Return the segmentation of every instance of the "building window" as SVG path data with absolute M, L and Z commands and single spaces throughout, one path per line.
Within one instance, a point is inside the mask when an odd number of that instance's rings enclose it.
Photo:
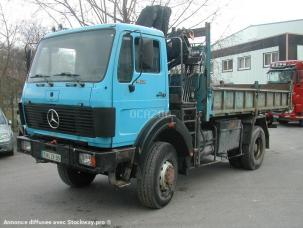
M 222 72 L 232 72 L 233 70 L 233 60 L 231 59 L 227 59 L 229 60 L 223 60 L 222 63 L 223 68 L 222 66 Z
M 250 70 L 251 68 L 251 56 L 246 56 L 244 57 L 239 57 L 238 60 L 238 70 Z
M 264 53 L 263 56 L 263 66 L 265 67 L 269 67 L 272 62 L 275 62 L 279 60 L 279 56 L 278 52 L 270 52 L 268 53 Z

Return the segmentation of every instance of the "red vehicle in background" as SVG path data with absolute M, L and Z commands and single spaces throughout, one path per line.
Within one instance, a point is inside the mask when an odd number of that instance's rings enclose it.
M 269 113 L 270 119 L 277 119 L 281 123 L 287 123 L 291 121 L 298 121 L 303 128 L 303 61 L 295 60 L 291 60 L 289 61 L 282 61 L 276 62 L 271 64 L 270 69 L 268 73 L 268 84 L 276 84 L 273 86 L 279 86 L 278 84 L 286 86 L 289 85 L 289 82 L 292 82 L 293 91 L 292 92 L 292 110 L 282 113 Z

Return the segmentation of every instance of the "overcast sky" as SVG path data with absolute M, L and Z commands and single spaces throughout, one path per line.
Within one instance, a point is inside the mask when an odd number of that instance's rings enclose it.
M 223 34 L 225 36 L 231 34 L 240 30 L 250 25 L 282 21 L 299 19 L 303 19 L 303 0 L 289 0 L 285 1 L 269 0 L 231 0 L 231 2 L 227 8 L 219 17 L 213 24 L 213 35 L 216 39 Z
M 238 31 L 250 25 L 257 24 L 281 21 L 299 19 L 303 19 L 303 0 L 290 0 L 286 1 L 268 0 L 255 0 L 251 1 L 245 0 L 210 0 L 209 2 L 215 1 L 219 4 L 223 5 L 228 3 L 228 6 L 223 9 L 212 24 L 212 40 L 214 41 Z M 33 14 L 36 10 L 27 0 L 10 0 L 9 5 L 4 6 L 5 13 L 10 16 L 11 21 L 19 21 L 24 19 L 27 20 L 33 17 L 33 15 L 43 24 L 50 27 L 52 25 L 52 21 L 48 17 L 41 14 Z M 199 15 L 203 16 L 203 11 Z M 196 18 L 197 21 L 199 18 Z

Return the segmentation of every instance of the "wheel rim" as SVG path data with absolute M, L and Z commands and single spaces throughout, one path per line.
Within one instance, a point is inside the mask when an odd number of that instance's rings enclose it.
M 262 141 L 260 137 L 258 137 L 255 142 L 254 147 L 254 158 L 257 160 L 261 157 L 262 153 Z
M 175 182 L 175 169 L 172 163 L 168 161 L 166 161 L 161 165 L 160 175 L 159 179 L 160 179 L 159 183 L 160 189 L 163 195 L 166 195 L 171 192 L 174 186 Z

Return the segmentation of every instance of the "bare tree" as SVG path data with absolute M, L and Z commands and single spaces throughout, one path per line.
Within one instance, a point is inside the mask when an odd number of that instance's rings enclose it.
M 197 24 L 197 16 L 203 12 L 210 5 L 215 4 L 217 0 L 173 0 L 175 1 L 167 0 L 68 0 L 51 0 L 47 1 L 41 0 L 31 0 L 42 10 L 53 19 L 56 24 L 60 22 L 64 21 L 68 27 L 79 26 L 85 26 L 89 25 L 115 22 L 134 23 L 142 9 L 148 5 L 163 5 L 171 7 L 174 10 L 171 18 L 170 27 L 176 27 L 183 26 L 186 24 L 195 24 L 200 25 L 204 21 L 217 15 L 218 7 L 209 12 L 204 16 L 203 21 L 199 19 Z
M 13 127 L 16 127 L 16 112 L 18 99 L 21 92 L 26 77 L 25 56 L 23 49 L 24 46 L 33 45 L 37 44 L 44 35 L 47 30 L 35 22 L 21 21 L 23 22 L 13 22 L 9 20 L 9 16 L 6 12 L 6 4 L 0 3 L 0 106 L 6 114 L 13 122 Z M 9 1 L 4 2 L 8 3 Z
M 18 25 L 14 25 L 10 24 L 9 23 L 5 14 L 4 13 L 3 8 L 1 2 L 0 5 L 0 27 L 3 28 L 3 31 L 0 31 L 0 41 L 2 42 L 1 49 L 2 55 L 5 60 L 2 65 L 0 73 L 0 89 L 1 87 L 1 79 L 6 76 L 7 71 L 8 67 L 11 57 L 11 53 L 17 39 L 17 34 L 19 27 Z
M 24 21 L 20 29 L 21 41 L 25 47 L 30 45 L 33 46 L 34 49 L 39 42 L 45 35 L 47 31 L 47 28 L 43 26 L 36 21 Z
M 58 17 L 62 19 L 67 22 L 70 27 L 73 27 L 73 25 L 77 24 L 81 26 L 112 22 L 123 22 L 128 23 L 132 21 L 134 14 L 137 0 L 76 0 L 72 1 L 64 0 L 53 0 L 46 2 L 42 0 L 34 0 L 34 3 L 39 6 L 41 10 L 45 11 L 55 22 L 57 24 L 59 24 Z
M 1 41 L 0 50 L 2 58 L 0 64 L 0 91 L 3 91 L 4 83 L 6 80 L 8 76 L 9 65 L 11 61 L 12 57 L 12 54 L 14 46 L 17 40 L 17 34 L 19 29 L 19 25 L 14 25 L 9 23 L 7 18 L 4 12 L 2 4 L 0 2 L 0 26 L 3 30 L 0 31 L 0 43 Z M 0 105 L 3 105 L 3 94 L 0 94 Z

